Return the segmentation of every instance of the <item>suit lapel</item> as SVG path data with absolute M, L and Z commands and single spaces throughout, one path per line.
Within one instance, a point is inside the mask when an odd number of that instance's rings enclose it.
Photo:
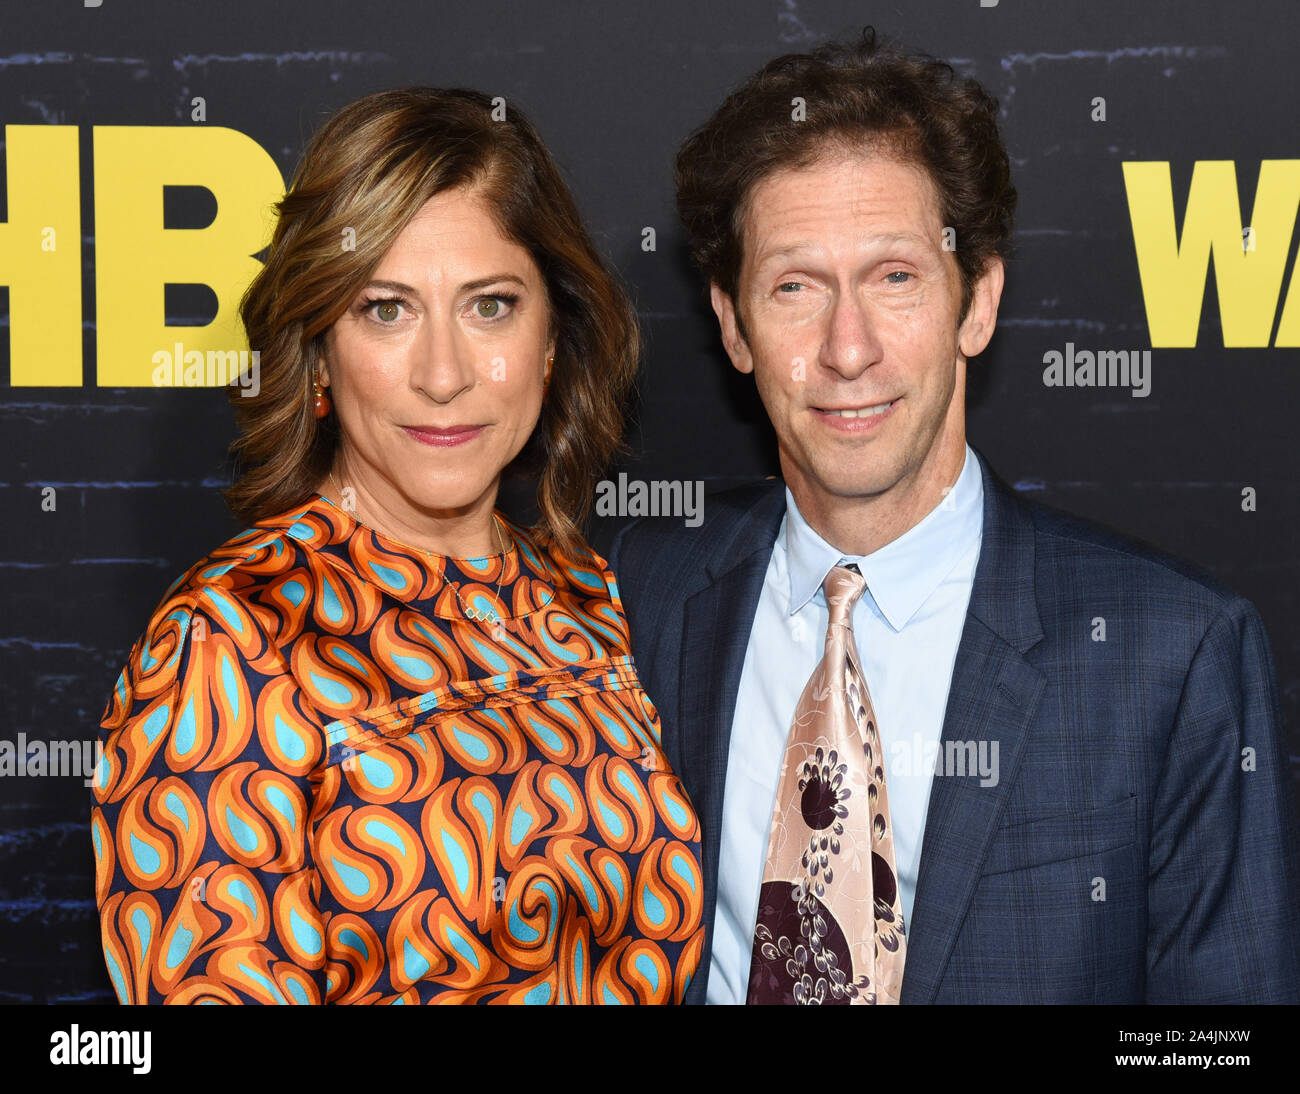
M 784 485 L 778 481 L 736 524 L 733 534 L 720 541 L 706 569 L 710 583 L 686 601 L 683 619 L 678 720 L 681 761 L 679 774 L 692 798 L 700 819 L 704 880 L 704 921 L 708 929 L 700 967 L 685 1001 L 703 1002 L 708 976 L 714 918 L 723 803 L 731 728 L 746 651 L 770 556 L 785 508 Z
M 981 868 L 1019 765 L 1024 738 L 1045 689 L 1046 676 L 1023 655 L 1043 638 L 1034 591 L 1035 534 L 1032 519 L 1005 485 L 995 478 L 980 455 L 984 495 L 982 545 L 950 687 L 941 742 L 977 741 L 998 744 L 997 784 L 981 787 L 979 776 L 936 775 L 932 785 L 922 849 L 901 999 L 901 1003 L 929 1003 L 934 999 L 979 878 Z

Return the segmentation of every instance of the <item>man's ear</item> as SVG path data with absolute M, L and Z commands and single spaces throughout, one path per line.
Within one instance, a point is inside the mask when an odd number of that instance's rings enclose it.
M 718 319 L 723 345 L 734 367 L 742 373 L 752 373 L 754 368 L 753 359 L 746 341 L 740 332 L 733 300 L 714 282 L 710 282 L 710 298 L 713 309 Z
M 996 256 L 989 260 L 973 288 L 971 302 L 959 331 L 958 346 L 959 352 L 966 358 L 975 357 L 986 348 L 994 332 L 997 313 L 1005 277 L 1004 265 L 1000 257 Z

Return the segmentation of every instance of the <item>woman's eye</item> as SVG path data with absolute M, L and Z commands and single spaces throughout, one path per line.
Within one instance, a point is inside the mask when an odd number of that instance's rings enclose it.
M 894 271 L 887 275 L 886 276 L 886 280 L 893 278 L 911 278 L 912 274 L 907 271 Z M 890 282 L 893 284 L 904 284 L 907 282 L 900 280 Z
M 797 290 L 802 288 L 802 284 L 798 282 L 791 281 L 782 283 L 778 287 L 778 291 L 789 294 L 793 294 L 790 290 Z
M 368 302 L 364 310 L 371 312 L 381 323 L 388 325 L 395 323 L 401 316 L 403 305 L 401 301 L 394 299 L 381 299 Z
M 495 295 L 482 297 L 474 302 L 474 311 L 477 318 L 488 320 L 496 320 L 504 317 L 518 300 L 518 296 L 510 294 L 497 294 Z

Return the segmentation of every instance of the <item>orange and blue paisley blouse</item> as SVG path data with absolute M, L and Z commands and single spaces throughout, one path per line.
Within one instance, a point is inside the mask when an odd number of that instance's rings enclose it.
M 171 587 L 131 652 L 102 719 L 91 825 L 104 956 L 122 1003 L 679 1003 L 700 959 L 703 938 L 698 819 L 660 748 L 658 715 L 637 678 L 616 582 L 598 555 L 575 564 L 507 520 L 515 545 L 503 556 L 467 560 L 424 554 L 368 529 L 321 496 L 290 513 L 260 522 L 206 557 Z M 500 623 L 468 618 L 454 590 L 472 610 L 495 609 Z

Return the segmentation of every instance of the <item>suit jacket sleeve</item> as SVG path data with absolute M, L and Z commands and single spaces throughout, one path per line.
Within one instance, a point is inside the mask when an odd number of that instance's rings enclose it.
M 1201 639 L 1185 680 L 1152 812 L 1148 879 L 1147 996 L 1148 1003 L 1300 1002 L 1300 891 L 1296 825 L 1286 745 L 1270 646 L 1260 616 L 1250 601 L 1238 598 L 1226 602 Z

